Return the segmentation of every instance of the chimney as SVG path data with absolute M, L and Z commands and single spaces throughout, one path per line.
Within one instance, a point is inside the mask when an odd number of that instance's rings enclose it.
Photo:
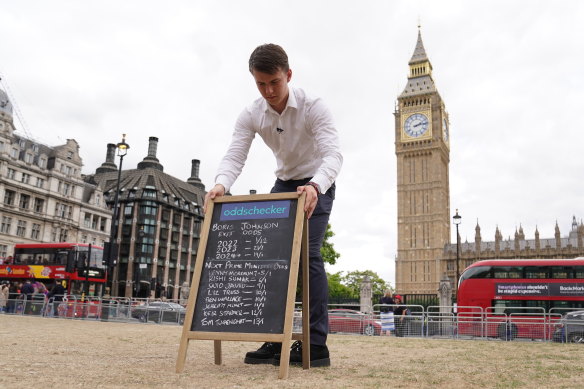
M 200 181 L 199 174 L 200 160 L 196 159 L 192 159 L 191 171 L 191 175 L 192 176 L 187 179 L 187 183 L 199 188 L 204 191 L 205 187 L 201 180 Z
M 157 137 L 149 137 L 148 155 L 143 159 L 144 160 L 137 165 L 138 169 L 142 169 L 151 168 L 163 171 L 163 166 L 159 162 L 156 156 L 157 151 L 158 139 Z
M 109 143 L 111 144 L 107 144 L 107 147 L 106 160 L 100 167 L 96 169 L 96 174 L 98 174 L 115 171 L 117 170 L 117 166 L 115 163 L 115 158 L 116 144 Z

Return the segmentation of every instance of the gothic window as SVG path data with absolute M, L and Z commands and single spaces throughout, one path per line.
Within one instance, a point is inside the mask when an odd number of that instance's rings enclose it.
M 2 221 L 0 225 L 0 233 L 9 234 L 10 234 L 12 218 L 11 217 L 3 216 L 2 219 Z
M 38 213 L 42 213 L 44 208 L 44 199 L 36 198 L 35 199 L 34 208 L 34 212 Z
M 41 225 L 39 224 L 34 223 L 32 224 L 31 233 L 31 239 L 38 240 L 39 240 L 40 236 L 40 231 Z
M 6 245 L 0 245 L 0 257 L 5 258 L 7 257 L 8 250 L 8 246 Z
M 5 190 L 4 200 L 4 204 L 7 205 L 14 205 L 16 194 L 14 191 L 10 190 L 6 189 L 8 190 Z
M 26 236 L 25 235 L 27 222 L 26 221 L 18 220 L 17 227 L 16 235 L 22 237 Z
M 30 197 L 29 195 L 21 194 L 20 196 L 19 207 L 22 209 L 28 209 L 30 201 Z
M 93 216 L 89 213 L 85 213 L 84 218 L 84 227 L 89 228 L 91 228 L 91 216 Z
M 59 242 L 66 242 L 68 238 L 68 230 L 66 229 L 61 229 L 59 236 Z

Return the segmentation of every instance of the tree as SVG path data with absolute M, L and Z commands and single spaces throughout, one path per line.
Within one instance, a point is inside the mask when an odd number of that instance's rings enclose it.
M 372 286 L 372 294 L 383 294 L 385 290 L 390 288 L 389 284 L 380 277 L 376 272 L 369 270 L 364 271 L 353 271 L 349 272 L 343 277 L 342 282 L 351 292 L 351 295 L 359 296 L 360 292 L 360 288 L 362 281 L 365 276 L 369 276 Z
M 332 265 L 336 264 L 336 260 L 341 256 L 334 248 L 334 244 L 328 239 L 335 235 L 332 229 L 330 224 L 327 225 L 325 232 L 324 240 L 321 249 L 321 255 L 323 259 L 324 263 L 328 263 Z
M 329 294 L 329 297 L 334 298 L 342 298 L 351 297 L 351 290 L 347 286 L 342 284 L 343 274 L 342 276 L 343 271 L 335 273 L 327 273 Z

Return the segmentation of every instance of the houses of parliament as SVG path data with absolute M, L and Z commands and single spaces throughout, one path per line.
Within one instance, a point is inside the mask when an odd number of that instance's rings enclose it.
M 394 113 L 395 125 L 395 151 L 397 159 L 397 224 L 396 291 L 405 295 L 437 295 L 440 280 L 446 275 L 453 284 L 456 279 L 457 244 L 450 243 L 452 218 L 454 214 L 450 207 L 449 167 L 450 159 L 450 123 L 447 108 L 436 87 L 432 74 L 432 66 L 424 47 L 420 30 L 414 52 L 409 62 L 409 72 L 406 86 L 398 97 Z M 490 259 L 573 258 L 584 255 L 584 224 L 573 217 L 572 226 L 566 237 L 562 237 L 556 222 L 554 238 L 541 238 L 537 227 L 533 239 L 527 238 L 521 226 L 515 232 L 514 239 L 504 240 L 498 228 L 494 232 L 494 241 L 484 240 L 478 222 L 475 228 L 474 242 L 464 242 L 459 246 L 458 266 L 461 272 L 467 266 L 477 261 Z

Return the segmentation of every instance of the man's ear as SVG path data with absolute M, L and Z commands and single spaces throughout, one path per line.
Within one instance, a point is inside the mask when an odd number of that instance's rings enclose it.
M 292 75 L 292 70 L 290 69 L 288 69 L 287 74 L 287 82 L 290 82 Z

